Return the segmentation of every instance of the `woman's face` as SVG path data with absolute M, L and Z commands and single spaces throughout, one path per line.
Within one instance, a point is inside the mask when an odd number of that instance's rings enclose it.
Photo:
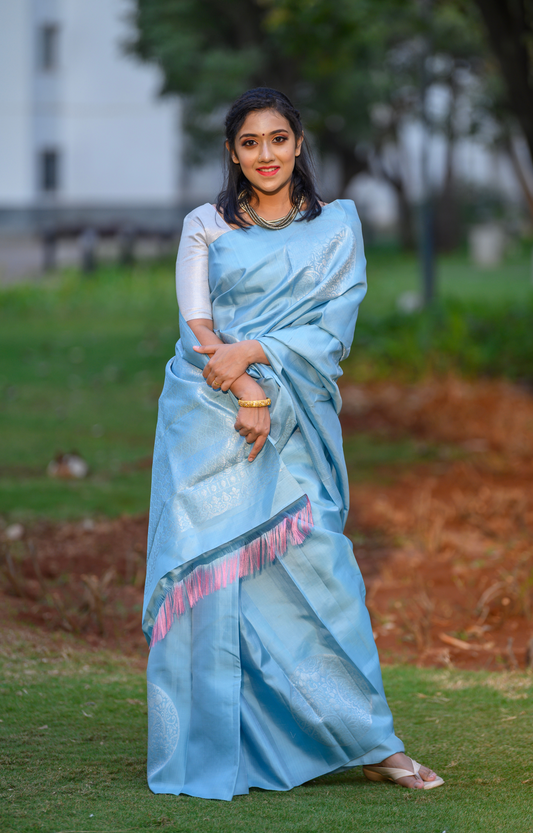
M 276 111 L 268 109 L 253 112 L 248 115 L 236 136 L 234 148 L 231 152 L 233 163 L 240 163 L 243 174 L 257 191 L 267 194 L 276 194 L 289 184 L 295 164 L 295 158 L 299 155 L 303 136 L 297 141 L 294 133 L 287 119 Z

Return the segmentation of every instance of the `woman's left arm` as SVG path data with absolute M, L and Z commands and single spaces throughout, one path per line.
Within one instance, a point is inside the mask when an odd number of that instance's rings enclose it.
M 193 319 L 187 323 L 200 342 L 201 346 L 192 348 L 197 352 L 211 356 L 203 371 L 203 375 L 210 387 L 215 382 L 222 391 L 227 391 L 236 380 L 245 373 L 249 366 L 254 363 L 269 364 L 269 361 L 260 343 L 256 340 L 246 340 L 232 344 L 224 344 L 213 332 L 213 323 L 211 319 Z

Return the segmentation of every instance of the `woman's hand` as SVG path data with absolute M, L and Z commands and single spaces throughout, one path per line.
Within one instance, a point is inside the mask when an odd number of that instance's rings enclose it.
M 254 340 L 247 340 L 231 344 L 214 344 L 193 348 L 196 352 L 212 356 L 202 371 L 208 385 L 226 392 L 238 378 L 244 374 L 249 365 L 257 361 L 267 364 L 268 361 L 260 344 Z
M 194 348 L 196 352 L 211 355 L 210 359 L 204 368 L 203 375 L 208 385 L 227 391 L 231 386 L 247 369 L 250 363 L 245 341 L 232 344 L 209 345 Z
M 253 447 L 248 458 L 250 462 L 255 459 L 265 444 L 270 431 L 270 415 L 269 410 L 267 406 L 258 408 L 244 408 L 240 406 L 234 427 Z M 260 400 L 265 398 L 265 393 L 261 386 L 247 374 L 243 374 L 232 387 L 232 392 L 237 398 L 249 400 Z
M 268 407 L 252 408 L 240 407 L 234 427 L 246 440 L 249 445 L 253 443 L 253 447 L 248 457 L 249 462 L 254 460 L 262 449 L 268 437 L 270 429 L 270 416 Z

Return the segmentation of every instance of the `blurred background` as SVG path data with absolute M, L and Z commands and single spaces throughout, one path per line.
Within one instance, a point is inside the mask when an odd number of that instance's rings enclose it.
M 381 652 L 429 664 L 459 663 L 514 667 L 532 662 L 533 442 L 533 15 L 531 4 L 502 0 L 285 0 L 16 0 L 0 0 L 0 532 L 4 607 L 23 621 L 143 652 L 139 628 L 153 436 L 164 365 L 179 334 L 172 270 L 183 216 L 197 204 L 214 201 L 220 188 L 224 114 L 230 102 L 248 87 L 263 85 L 283 89 L 300 109 L 315 155 L 322 198 L 354 198 L 363 222 L 370 285 L 342 382 L 345 447 L 353 493 L 348 529 L 369 585 L 369 601 Z
M 364 221 L 367 243 L 391 242 L 408 251 L 424 236 L 424 215 L 432 214 L 424 245 L 446 252 L 467 244 L 475 263 L 496 265 L 509 246 L 530 234 L 533 211 L 531 48 L 531 21 L 510 2 L 477 3 L 473 0 L 381 0 L 376 4 L 353 0 L 334 4 L 304 0 L 235 0 L 221 11 L 217 1 L 197 3 L 160 0 L 95 0 L 89 5 L 73 0 L 2 0 L 0 7 L 0 199 L 1 271 L 3 282 L 75 259 L 75 253 L 95 247 L 103 252 L 127 251 L 139 241 L 149 253 L 178 233 L 182 215 L 200 202 L 213 199 L 221 185 L 221 135 L 224 109 L 243 89 L 260 84 L 281 88 L 298 103 L 317 155 L 323 198 L 354 197 Z

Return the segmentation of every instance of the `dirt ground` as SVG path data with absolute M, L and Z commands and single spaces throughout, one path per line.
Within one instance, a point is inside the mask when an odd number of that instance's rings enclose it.
M 351 485 L 351 513 L 347 528 L 368 587 L 367 600 L 379 651 L 384 661 L 408 661 L 419 665 L 496 669 L 533 667 L 533 396 L 522 388 L 500 381 L 467 382 L 449 378 L 405 386 L 386 383 L 343 388 L 343 427 L 346 436 L 357 431 L 390 441 L 410 438 L 438 449 L 432 459 L 376 466 L 371 478 Z M 111 648 L 139 658 L 148 652 L 140 627 L 147 525 L 147 516 L 109 520 L 56 524 L 40 522 L 24 530 L 19 540 L 9 539 L 14 530 L 0 529 L 2 560 L 0 571 L 0 622 L 12 628 L 36 625 L 41 632 L 70 632 L 89 646 Z

